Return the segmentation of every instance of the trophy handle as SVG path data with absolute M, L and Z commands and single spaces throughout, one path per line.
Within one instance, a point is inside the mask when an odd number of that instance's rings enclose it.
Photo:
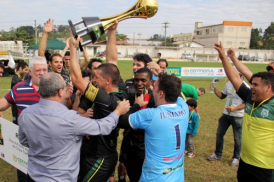
M 78 37 L 77 32 L 76 34 L 75 26 L 74 28 L 73 24 L 71 20 L 68 20 L 69 25 L 73 34 L 75 39 L 79 38 Z M 79 47 L 81 52 L 83 52 L 83 48 L 81 44 L 81 42 L 79 42 Z

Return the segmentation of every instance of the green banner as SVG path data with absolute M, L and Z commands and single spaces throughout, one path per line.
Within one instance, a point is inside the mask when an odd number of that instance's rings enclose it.
M 181 77 L 181 67 L 168 67 L 166 70 L 167 73 L 170 74 L 174 74 L 178 77 Z

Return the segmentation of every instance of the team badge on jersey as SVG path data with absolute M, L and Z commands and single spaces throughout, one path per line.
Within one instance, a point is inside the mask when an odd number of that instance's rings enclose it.
M 262 109 L 261 115 L 263 118 L 268 117 L 269 113 L 269 110 L 267 109 Z

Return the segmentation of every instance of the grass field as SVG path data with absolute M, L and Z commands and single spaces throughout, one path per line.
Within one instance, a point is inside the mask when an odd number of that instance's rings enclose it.
M 195 146 L 195 152 L 196 156 L 193 158 L 185 158 L 185 181 L 188 182 L 221 182 L 230 182 L 237 181 L 236 178 L 237 167 L 231 167 L 230 165 L 234 145 L 232 129 L 230 126 L 225 137 L 223 156 L 221 160 L 208 162 L 205 158 L 215 151 L 215 143 L 216 131 L 219 117 L 221 116 L 225 104 L 225 100 L 221 100 L 216 97 L 215 94 L 209 93 L 209 86 L 212 79 L 182 79 L 182 82 L 191 84 L 197 87 L 204 87 L 206 90 L 206 94 L 199 98 L 200 122 L 198 133 L 194 140 Z M 4 161 L 0 159 L 0 181 L 3 182 L 17 181 L 15 168 Z M 169 67 L 222 67 L 221 63 L 189 62 L 169 62 Z M 125 80 L 132 77 L 132 61 L 119 61 L 118 65 L 123 79 Z M 11 81 L 11 77 L 2 77 L 0 80 L 0 97 L 3 97 L 9 90 Z M 265 71 L 266 64 L 246 64 L 252 72 Z M 225 79 L 220 79 L 220 82 L 216 84 L 217 88 L 221 91 L 223 89 L 227 80 Z M 12 119 L 10 108 L 3 113 L 5 118 L 11 121 Z M 120 147 L 122 136 L 121 134 L 118 139 L 118 149 Z M 117 180 L 117 172 L 116 174 L 116 182 Z

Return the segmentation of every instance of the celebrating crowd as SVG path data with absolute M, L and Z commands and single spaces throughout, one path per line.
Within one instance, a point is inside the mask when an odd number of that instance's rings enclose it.
M 133 67 L 134 77 L 123 82 L 118 67 L 115 31 L 118 25 L 117 21 L 109 28 L 106 50 L 106 64 L 100 59 L 93 58 L 89 59 L 83 47 L 84 60 L 79 63 L 76 51 L 79 45 L 80 38 L 75 39 L 73 35 L 67 39 L 66 46 L 61 54 L 49 54 L 46 50 L 46 43 L 49 35 L 54 29 L 53 25 L 54 21 L 49 19 L 44 25 L 44 32 L 38 51 L 38 55 L 29 60 L 29 66 L 24 62 L 18 63 L 16 75 L 12 78 L 11 91 L 0 99 L 0 112 L 12 107 L 13 123 L 19 125 L 19 140 L 21 144 L 29 148 L 27 175 L 17 169 L 17 181 L 88 181 L 101 182 L 114 181 L 115 166 L 119 160 L 118 175 L 119 182 L 125 182 L 127 174 L 131 182 L 138 181 L 150 182 L 155 181 L 184 181 L 184 160 L 185 154 L 190 158 L 195 158 L 194 139 L 198 132 L 199 122 L 198 97 L 206 93 L 204 88 L 196 88 L 191 85 L 184 83 L 174 75 L 165 73 L 169 63 L 158 54 L 159 61 L 155 62 L 146 54 L 138 54 L 133 57 Z M 218 52 L 229 81 L 221 93 L 215 86 L 213 91 L 219 99 L 227 98 L 226 105 L 222 115 L 219 120 L 216 138 L 216 151 L 206 159 L 211 160 L 221 159 L 224 142 L 223 138 L 229 126 L 232 125 L 235 145 L 231 165 L 239 166 L 237 174 L 238 181 L 244 182 L 249 181 L 271 182 L 274 178 L 274 107 L 273 99 L 274 83 L 273 67 L 271 63 L 267 68 L 268 72 L 261 72 L 254 74 L 236 58 L 234 48 L 229 49 L 227 53 L 235 65 L 234 69 L 227 59 L 222 44 L 215 43 L 215 48 Z M 124 129 L 123 138 L 119 157 L 117 150 L 117 138 L 119 134 L 119 129 Z M 243 81 L 243 76 L 249 81 L 251 86 Z M 4 69 L 0 63 L 0 77 Z M 188 101 L 185 97 L 192 97 Z

